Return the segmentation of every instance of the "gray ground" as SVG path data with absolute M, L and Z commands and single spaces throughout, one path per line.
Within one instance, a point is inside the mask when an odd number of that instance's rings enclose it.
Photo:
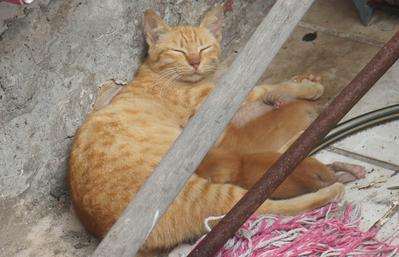
M 216 1 L 163 1 L 159 0 L 137 1 L 120 0 L 86 1 L 37 0 L 28 7 L 14 6 L 0 2 L 0 197 L 0 256 L 87 256 L 95 249 L 96 240 L 86 234 L 75 217 L 71 208 L 66 187 L 66 165 L 68 149 L 76 129 L 90 110 L 97 93 L 97 85 L 110 78 L 129 80 L 144 56 L 141 19 L 143 10 L 151 7 L 159 11 L 172 24 L 195 23 L 201 14 Z M 262 81 L 277 82 L 299 74 L 315 73 L 323 76 L 323 82 L 326 86 L 326 94 L 319 102 L 319 106 L 325 105 L 360 69 L 399 28 L 398 19 L 380 12 L 376 13 L 369 27 L 362 27 L 351 1 L 346 0 L 332 1 L 318 0 L 298 26 L 263 77 Z M 398 199 L 398 191 L 389 191 L 385 187 L 399 185 L 399 176 L 390 177 L 395 167 L 399 168 L 398 151 L 399 123 L 394 123 L 354 136 L 321 153 L 318 158 L 327 161 L 341 159 L 363 164 L 369 168 L 370 174 L 366 180 L 359 181 L 359 186 L 378 179 L 388 181 L 379 187 L 372 187 L 359 194 L 355 184 L 348 186 L 350 192 L 347 199 L 360 201 L 366 210 L 364 228 L 380 217 L 393 199 Z M 235 0 L 232 12 L 227 12 L 227 23 L 224 36 L 224 55 L 232 59 L 274 1 L 257 0 L 249 1 Z M 352 112 L 352 116 L 387 105 L 399 102 L 396 82 L 399 77 L 399 67 L 395 66 Z M 384 236 L 389 236 L 398 225 L 399 219 L 397 214 L 385 229 Z M 316 39 L 308 42 L 302 40 L 304 35 L 318 31 Z M 380 160 L 392 166 L 376 165 L 371 158 Z M 358 154 L 366 158 L 359 161 Z

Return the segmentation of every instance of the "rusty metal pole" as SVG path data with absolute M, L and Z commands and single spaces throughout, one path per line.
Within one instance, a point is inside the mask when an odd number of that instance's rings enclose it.
M 294 169 L 328 133 L 360 99 L 382 76 L 395 62 L 399 57 L 399 31 L 385 45 L 328 106 L 298 139 L 247 193 L 195 248 L 187 257 L 209 257 L 214 256 L 227 240 L 233 236 L 240 227 L 256 210 L 285 179 Z

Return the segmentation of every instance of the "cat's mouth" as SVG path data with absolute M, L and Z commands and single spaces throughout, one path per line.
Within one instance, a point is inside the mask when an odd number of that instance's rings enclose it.
M 204 75 L 202 74 L 197 71 L 189 75 L 182 76 L 181 79 L 181 80 L 189 82 L 198 82 L 204 78 Z
M 193 70 L 189 72 L 186 72 L 182 74 L 180 74 L 180 78 L 179 79 L 180 81 L 189 82 L 198 82 L 205 78 L 207 74 L 197 69 Z

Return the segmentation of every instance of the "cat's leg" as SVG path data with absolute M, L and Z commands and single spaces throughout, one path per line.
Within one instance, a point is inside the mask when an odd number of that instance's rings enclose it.
M 166 212 L 154 229 L 150 234 L 143 247 L 142 252 L 158 250 L 169 249 L 180 243 L 197 238 L 206 232 L 204 224 L 204 220 L 210 216 L 217 216 L 226 214 L 242 197 L 247 191 L 240 187 L 229 184 L 215 184 L 194 174 L 183 190 L 178 196 Z M 340 198 L 344 190 L 342 184 L 336 183 L 315 193 L 309 194 L 286 200 L 266 200 L 257 211 L 259 213 L 268 213 L 290 215 L 302 213 L 308 210 L 320 207 L 328 203 Z
M 314 100 L 318 99 L 324 92 L 324 86 L 320 83 L 321 79 L 319 76 L 309 75 L 307 76 L 296 76 L 290 80 L 274 85 L 264 84 L 257 87 L 263 88 L 263 89 L 270 94 L 283 95 L 289 96 L 295 99 Z
M 313 158 L 306 158 L 301 162 L 280 186 L 272 193 L 272 197 L 278 199 L 287 198 L 308 193 L 317 191 L 334 183 L 338 182 L 338 178 L 335 172 L 333 171 L 327 166 Z M 246 154 L 241 157 L 241 161 L 240 180 L 238 184 L 245 188 L 249 188 L 258 181 L 263 174 L 280 158 L 281 154 L 279 153 L 258 153 L 256 154 Z
M 217 147 L 222 147 L 230 151 L 236 151 L 248 153 L 251 152 L 282 152 L 293 143 L 317 116 L 317 112 L 313 105 L 307 101 L 297 100 L 287 104 L 280 108 L 271 112 L 264 114 L 260 114 L 253 112 L 246 114 L 242 113 L 242 116 L 236 116 L 233 121 L 225 131 L 225 135 Z
M 255 184 L 282 154 L 270 152 L 247 154 L 233 153 L 224 151 L 220 149 L 212 149 L 208 154 L 200 165 L 197 170 L 197 174 L 202 177 L 206 178 L 215 183 L 231 183 L 239 186 L 248 189 Z M 306 158 L 276 190 L 272 194 L 272 198 L 287 198 L 312 192 L 328 186 L 338 181 L 337 175 L 330 168 L 313 158 Z

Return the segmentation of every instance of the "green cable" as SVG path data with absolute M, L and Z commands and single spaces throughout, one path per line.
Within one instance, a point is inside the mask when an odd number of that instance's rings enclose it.
M 319 151 L 327 146 L 344 138 L 350 135 L 370 127 L 382 124 L 391 121 L 399 119 L 399 104 L 395 104 L 384 108 L 369 112 L 353 118 L 337 125 L 324 139 L 322 143 L 315 148 L 310 154 L 311 155 Z

